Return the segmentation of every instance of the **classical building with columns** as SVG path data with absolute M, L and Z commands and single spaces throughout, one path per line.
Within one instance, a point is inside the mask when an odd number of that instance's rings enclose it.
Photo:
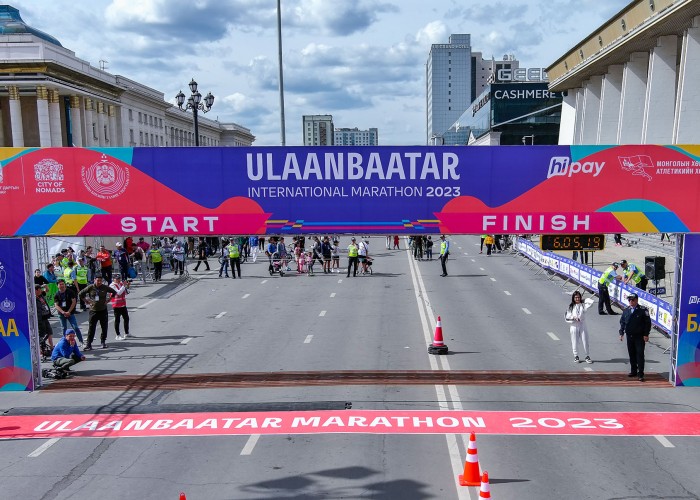
M 683 144 L 700 143 L 700 24 L 700 0 L 637 0 L 631 2 L 608 21 L 547 68 L 551 90 L 564 93 L 559 139 L 559 144 Z
M 67 146 L 88 147 L 195 146 L 193 115 L 166 101 L 163 93 L 122 76 L 112 74 L 76 57 L 75 53 L 63 47 L 57 39 L 24 23 L 17 9 L 7 5 L 0 5 L 0 147 L 48 147 Z M 198 117 L 199 140 L 200 146 L 250 146 L 255 139 L 250 130 L 235 123 L 223 123 L 205 118 L 201 112 Z

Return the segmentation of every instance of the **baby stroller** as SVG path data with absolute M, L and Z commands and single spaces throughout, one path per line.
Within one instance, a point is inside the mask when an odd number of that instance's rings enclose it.
M 360 263 L 361 268 L 360 270 L 361 274 L 373 274 L 372 266 L 373 264 L 373 258 L 369 257 L 362 257 Z M 365 262 L 367 267 L 365 272 L 364 266 L 363 268 L 362 264 L 363 262 Z
M 47 333 L 40 336 L 39 342 L 40 346 L 40 353 L 42 362 L 46 362 L 51 360 L 52 352 L 53 351 L 51 347 L 48 343 L 48 339 L 51 333 Z
M 278 272 L 280 276 L 284 276 L 286 263 L 284 258 L 280 256 L 280 255 L 277 251 L 271 255 L 270 260 L 269 271 L 271 277 Z

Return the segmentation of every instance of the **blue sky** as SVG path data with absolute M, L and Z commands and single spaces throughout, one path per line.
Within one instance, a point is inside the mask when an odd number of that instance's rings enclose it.
M 332 114 L 336 127 L 379 128 L 380 145 L 425 144 L 425 65 L 431 43 L 446 43 L 451 33 L 471 33 L 472 50 L 500 59 L 505 54 L 514 54 L 524 67 L 546 67 L 630 2 L 626 0 L 497 0 L 493 2 L 462 0 L 282 0 L 283 47 L 287 146 L 302 144 L 302 114 Z M 187 84 L 193 76 L 199 83 L 202 94 L 211 91 L 217 99 L 208 117 L 249 127 L 257 138 L 255 145 L 280 145 L 276 18 L 276 0 L 93 0 L 86 2 L 59 0 L 15 0 L 9 4 L 19 9 L 26 23 L 51 34 L 79 57 L 98 67 L 99 60 L 107 60 L 107 70 L 161 90 L 172 103 L 179 89 L 188 92 Z

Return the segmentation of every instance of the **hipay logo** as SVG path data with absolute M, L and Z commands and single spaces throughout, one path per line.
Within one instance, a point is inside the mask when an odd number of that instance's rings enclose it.
M 605 162 L 583 162 L 585 163 L 575 162 L 571 163 L 569 157 L 552 157 L 550 161 L 547 179 L 556 176 L 566 176 L 570 177 L 575 174 L 581 173 L 588 174 L 593 174 L 593 177 L 597 177 L 600 173 L 605 165 Z

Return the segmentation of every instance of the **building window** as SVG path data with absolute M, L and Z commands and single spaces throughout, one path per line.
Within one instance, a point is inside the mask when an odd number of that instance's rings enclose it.
M 130 143 L 133 144 L 134 142 L 134 130 L 132 129 L 129 130 Z
M 138 114 L 138 123 L 141 124 L 142 122 L 142 114 L 140 111 Z
M 133 111 L 132 109 L 128 109 L 128 119 L 131 121 L 133 121 Z

